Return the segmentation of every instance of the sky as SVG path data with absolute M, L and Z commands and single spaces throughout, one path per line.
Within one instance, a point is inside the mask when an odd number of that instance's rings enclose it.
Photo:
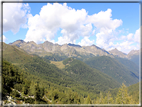
M 83 46 L 90 46 L 94 44 L 108 51 L 116 48 L 120 51 L 127 53 L 133 50 L 138 50 L 140 47 L 140 4 L 138 3 L 22 3 L 3 3 L 3 41 L 8 44 L 20 39 L 21 39 L 27 42 L 29 41 L 33 41 L 38 44 L 48 41 L 62 45 L 67 43 L 71 43 L 76 44 Z

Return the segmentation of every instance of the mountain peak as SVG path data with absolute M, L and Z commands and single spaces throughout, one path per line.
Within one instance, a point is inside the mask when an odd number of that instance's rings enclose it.
M 134 55 L 138 55 L 139 54 L 139 50 L 131 50 L 128 54 L 129 56 Z
M 126 54 L 120 51 L 116 48 L 109 51 L 109 53 L 110 53 L 117 56 L 125 58 L 126 56 Z
M 13 42 L 14 43 L 9 43 L 9 45 L 15 45 L 19 47 L 22 45 L 20 44 L 26 43 L 24 40 L 20 39 Z
M 28 41 L 30 42 L 26 42 L 32 44 L 37 44 L 33 41 Z

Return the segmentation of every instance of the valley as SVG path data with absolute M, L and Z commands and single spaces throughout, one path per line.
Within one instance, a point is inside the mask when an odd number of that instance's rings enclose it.
M 3 92 L 2 90 L 4 103 L 8 104 L 7 96 L 10 96 L 16 99 L 16 104 L 26 104 L 24 103 L 33 104 L 121 104 L 120 98 L 119 94 L 126 94 L 124 104 L 138 104 L 139 102 L 139 58 L 139 51 L 133 51 L 128 54 L 127 55 L 121 52 L 116 52 L 119 50 L 107 51 L 98 47 L 94 45 L 90 46 L 83 46 L 72 44 L 66 44 L 62 45 L 54 44 L 50 42 L 46 41 L 41 44 L 37 44 L 33 42 L 26 42 L 22 40 L 18 40 L 10 44 L 2 43 L 3 62 L 2 71 Z M 21 93 L 20 98 L 17 97 L 20 95 L 16 92 L 18 91 Z M 125 93 L 123 93 L 119 90 L 125 90 Z M 34 98 L 27 97 L 29 96 L 34 96 Z M 99 100 L 101 97 L 102 101 Z M 22 96 L 27 96 L 26 98 Z M 109 98 L 106 96 L 110 96 Z

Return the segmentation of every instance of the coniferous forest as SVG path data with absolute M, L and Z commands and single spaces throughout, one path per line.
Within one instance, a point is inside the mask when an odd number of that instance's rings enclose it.
M 103 56 L 104 57 L 95 57 L 91 59 L 89 58 L 82 57 L 82 61 L 81 58 L 73 57 L 67 58 L 63 56 L 63 58 L 59 57 L 59 59 L 57 54 L 52 56 L 41 57 L 37 55 L 28 53 L 16 46 L 13 46 L 3 43 L 3 49 L 2 72 L 2 96 L 3 104 L 139 104 L 139 82 L 137 76 L 136 78 L 137 73 L 134 75 L 130 74 L 133 70 L 129 71 L 128 67 L 121 63 L 116 59 L 111 58 Z M 119 64 L 119 71 L 123 74 L 123 69 L 128 76 L 120 75 L 117 69 L 116 74 L 110 72 L 114 72 L 113 69 L 117 68 Z M 110 67 L 111 70 L 106 69 L 106 73 L 104 67 Z M 117 78 L 112 78 L 117 75 Z M 102 66 L 103 63 L 106 66 Z M 108 74 L 110 73 L 114 76 Z M 121 79 L 118 81 L 119 77 Z M 114 65 L 110 64 L 113 63 Z M 128 75 L 127 73 L 128 70 Z

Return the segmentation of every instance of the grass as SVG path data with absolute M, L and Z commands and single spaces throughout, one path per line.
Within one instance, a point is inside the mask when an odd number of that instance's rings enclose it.
M 60 69 L 66 68 L 65 67 L 65 65 L 61 62 L 63 61 L 51 61 L 51 63 L 55 65 Z

